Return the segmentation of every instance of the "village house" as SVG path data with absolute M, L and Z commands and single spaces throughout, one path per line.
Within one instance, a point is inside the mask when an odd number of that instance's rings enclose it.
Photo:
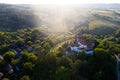
M 7 64 L 5 68 L 6 71 L 10 74 L 14 72 L 12 66 L 9 64 Z
M 0 60 L 3 60 L 3 56 L 1 54 L 0 56 Z
M 26 48 L 28 52 L 32 52 L 34 50 L 31 46 L 27 46 Z
M 76 37 L 75 35 L 75 40 L 71 41 L 69 44 L 70 49 L 71 51 L 79 53 L 79 52 L 84 51 L 85 54 L 93 54 L 93 50 L 95 45 L 95 41 L 93 40 L 86 40 L 82 37 L 84 36 L 78 35 Z M 68 51 L 67 54 L 68 56 Z
M 0 80 L 4 75 L 4 74 L 0 72 Z

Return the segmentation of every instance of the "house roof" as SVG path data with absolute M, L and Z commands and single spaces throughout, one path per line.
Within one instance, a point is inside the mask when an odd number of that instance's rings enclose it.
M 71 47 L 73 46 L 70 46 L 71 50 L 71 51 L 80 52 L 80 51 L 79 47 L 75 46 Z
M 0 55 L 0 60 L 3 60 L 4 59 L 2 55 Z
M 13 69 L 11 65 L 9 64 L 7 64 L 5 69 L 11 73 L 13 73 Z
M 4 75 L 1 71 L 0 74 L 0 80 Z
M 27 46 L 27 48 L 28 52 L 32 52 L 33 50 L 33 48 L 31 46 Z
M 93 50 L 85 50 L 84 53 L 87 54 L 93 54 Z

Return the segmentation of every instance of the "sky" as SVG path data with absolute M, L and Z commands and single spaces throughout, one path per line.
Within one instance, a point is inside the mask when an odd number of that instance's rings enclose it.
M 110 3 L 120 3 L 120 0 L 0 0 L 0 3 L 15 4 L 88 4 L 101 3 L 109 4 Z

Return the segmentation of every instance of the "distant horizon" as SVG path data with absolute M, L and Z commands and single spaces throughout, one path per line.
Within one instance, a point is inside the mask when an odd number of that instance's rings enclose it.
M 30 1 L 26 0 L 10 0 L 12 1 L 8 0 L 0 0 L 0 3 L 7 4 L 58 4 L 62 5 L 71 4 L 120 4 L 120 0 L 96 0 L 98 1 L 94 0 L 83 0 L 85 1 L 79 0 L 28 0 Z
M 15 4 L 14 2 L 14 4 L 8 3 L 0 3 L 0 4 L 13 5 L 51 5 L 55 6 L 53 5 L 57 6 L 55 5 L 61 6 L 65 6 L 74 5 L 78 6 L 78 5 L 83 6 L 86 5 L 84 6 L 89 5 L 87 6 L 92 5 L 120 5 L 120 3 L 91 3 L 79 4 L 36 4 L 24 3 Z

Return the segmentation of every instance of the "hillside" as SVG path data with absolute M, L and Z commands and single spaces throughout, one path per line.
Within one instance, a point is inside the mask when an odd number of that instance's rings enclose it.
M 36 27 L 37 26 L 36 23 L 36 17 L 33 13 L 32 9 L 28 6 L 20 5 L 12 5 L 4 4 L 0 4 L 0 31 L 16 31 L 14 30 L 30 27 Z
M 73 6 L 69 5 L 65 6 L 48 5 L 21 5 L 14 5 L 4 4 L 0 4 L 0 31 L 13 31 L 19 29 L 30 27 L 39 27 L 43 25 L 44 26 L 49 27 L 47 28 L 51 30 L 49 31 L 56 29 L 60 30 L 61 29 L 64 30 L 63 28 L 70 30 L 76 30 L 77 28 L 77 32 L 80 28 L 80 27 L 84 27 L 91 28 L 91 26 L 88 26 L 93 24 L 93 22 L 96 22 L 94 26 L 98 26 L 96 25 L 102 26 L 106 26 L 104 25 L 110 26 L 110 25 L 115 27 L 119 27 L 120 23 L 120 14 L 118 5 L 119 7 L 120 5 L 118 4 L 96 4 L 86 5 L 78 6 L 80 5 Z M 107 24 L 103 25 L 101 25 L 105 23 Z M 60 29 L 58 27 L 62 27 Z M 52 20 L 54 21 L 51 21 Z

